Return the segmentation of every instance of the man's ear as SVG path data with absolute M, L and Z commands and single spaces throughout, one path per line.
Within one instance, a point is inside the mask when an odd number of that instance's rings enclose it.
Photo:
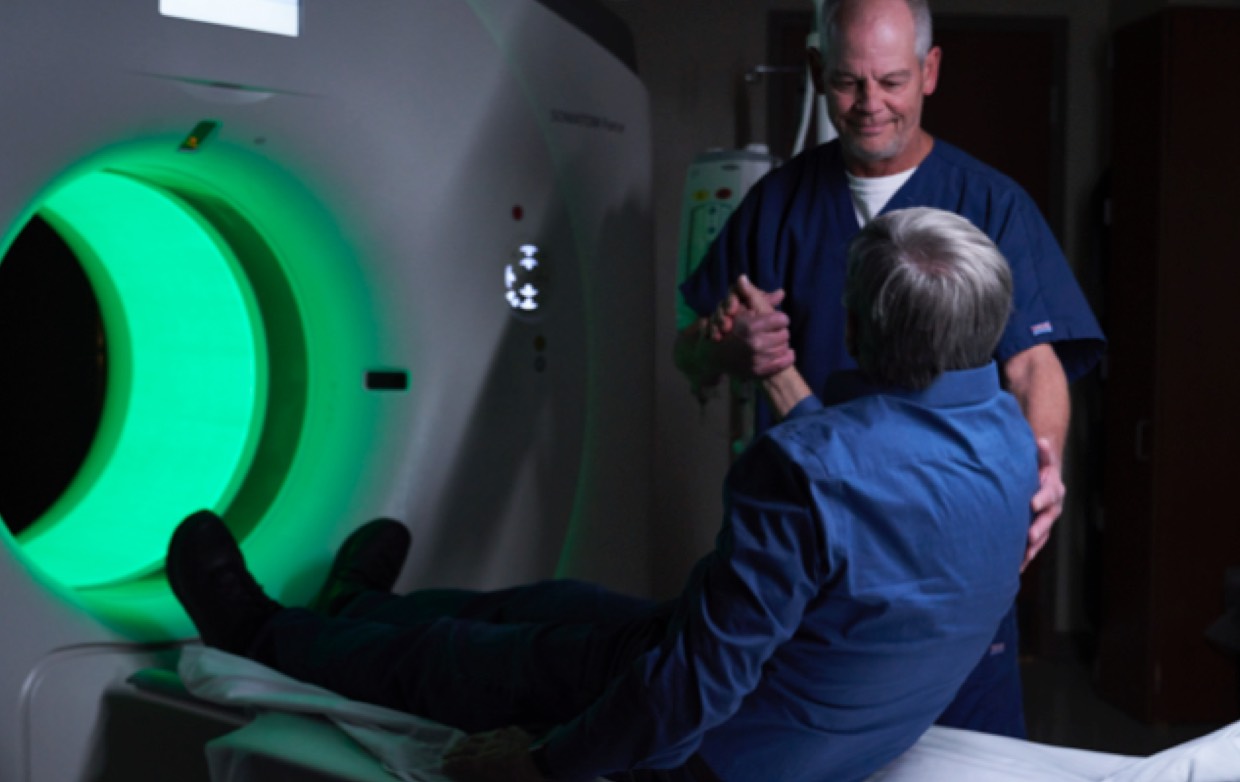
M 809 65 L 811 81 L 817 94 L 825 94 L 824 69 L 824 59 L 820 50 L 816 47 L 807 47 L 807 58 Z
M 940 47 L 935 46 L 928 52 L 922 67 L 923 74 L 923 95 L 928 96 L 932 94 L 936 90 L 942 56 L 942 51 Z

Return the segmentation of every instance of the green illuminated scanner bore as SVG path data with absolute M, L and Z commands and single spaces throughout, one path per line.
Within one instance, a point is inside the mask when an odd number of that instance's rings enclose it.
M 52 577 L 71 587 L 99 586 L 136 577 L 160 567 L 172 529 L 189 512 L 202 508 L 223 509 L 244 479 L 262 427 L 267 365 L 263 329 L 251 289 L 228 245 L 196 212 L 167 191 L 121 174 L 99 171 L 74 179 L 47 198 L 39 211 L 74 251 L 97 292 L 107 343 L 107 388 L 99 432 L 83 467 L 61 499 L 20 537 L 25 553 Z

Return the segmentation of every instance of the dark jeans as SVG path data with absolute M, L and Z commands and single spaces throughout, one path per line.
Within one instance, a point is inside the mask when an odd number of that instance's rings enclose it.
M 370 592 L 359 597 L 338 617 L 328 618 L 306 609 L 288 609 L 276 615 L 257 636 L 250 653 L 254 659 L 295 678 L 324 687 L 351 698 L 398 709 L 473 732 L 516 724 L 534 727 L 557 724 L 575 716 L 604 692 L 607 683 L 663 636 L 667 614 L 652 602 L 618 595 L 579 581 L 549 581 L 490 593 L 455 590 L 427 590 L 400 596 Z
M 961 687 L 953 701 L 936 722 L 941 725 L 1024 739 L 1026 734 L 1019 663 L 1019 642 L 1016 610 L 1014 605 L 1001 622 L 990 648 Z
M 516 724 L 537 730 L 573 719 L 604 692 L 609 682 L 664 636 L 671 607 L 616 594 L 584 582 L 556 580 L 494 592 L 425 589 L 402 597 L 371 592 L 357 597 L 338 617 L 329 618 L 306 609 L 287 608 L 263 626 L 250 651 L 251 658 L 300 680 L 321 686 L 350 698 L 413 713 L 472 733 Z M 680 770 L 626 772 L 613 778 L 627 782 L 708 782 L 714 777 L 697 758 Z

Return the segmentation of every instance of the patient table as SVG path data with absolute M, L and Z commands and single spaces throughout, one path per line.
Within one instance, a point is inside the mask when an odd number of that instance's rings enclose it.
M 257 782 L 274 779 L 303 782 L 450 782 L 438 769 L 442 751 L 463 734 L 457 730 L 407 714 L 352 701 L 316 687 L 292 680 L 249 660 L 195 645 L 183 649 L 178 674 L 192 700 L 251 713 L 254 719 L 206 743 L 206 759 L 211 782 Z M 912 749 L 870 778 L 869 782 L 1240 782 L 1240 722 L 1146 758 L 1074 749 L 936 726 L 929 729 Z

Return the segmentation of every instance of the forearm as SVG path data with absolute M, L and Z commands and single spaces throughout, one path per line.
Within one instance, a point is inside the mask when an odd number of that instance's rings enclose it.
M 782 421 L 794 407 L 812 393 L 809 387 L 794 365 L 762 380 L 762 388 L 777 418 Z
M 1003 366 L 1008 388 L 1017 399 L 1037 441 L 1039 472 L 1039 489 L 1030 502 L 1032 517 L 1022 570 L 1030 564 L 1047 542 L 1053 526 L 1062 512 L 1066 491 L 1062 477 L 1062 458 L 1070 417 L 1070 404 L 1066 377 L 1053 348 L 1047 345 L 1039 345 L 1014 356 Z
M 1070 422 L 1070 400 L 1066 375 L 1051 345 L 1038 345 L 1013 357 L 1004 366 L 1004 372 L 1009 390 L 1017 400 L 1036 438 L 1048 440 L 1057 458 L 1062 455 Z

